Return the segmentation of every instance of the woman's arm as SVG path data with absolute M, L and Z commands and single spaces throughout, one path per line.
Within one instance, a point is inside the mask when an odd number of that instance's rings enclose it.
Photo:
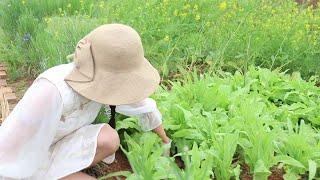
M 161 138 L 163 143 L 166 144 L 170 143 L 171 141 L 169 137 L 167 136 L 162 124 L 157 127 L 158 128 L 153 129 L 153 133 L 154 132 Z
M 138 123 L 142 129 L 142 130 L 147 131 L 151 131 L 151 130 L 157 134 L 162 140 L 164 144 L 170 143 L 170 140 L 166 134 L 162 124 L 162 117 L 160 112 L 157 107 L 156 103 L 153 99 L 149 98 L 147 98 L 142 101 L 128 105 L 121 105 L 116 107 L 116 111 L 122 114 L 129 116 L 134 116 L 138 117 L 139 121 Z
M 43 159 L 46 155 L 55 135 L 62 110 L 62 102 L 59 91 L 57 89 L 52 83 L 44 79 L 39 79 L 28 89 L 24 96 L 0 127 L 0 177 L 2 176 L 21 179 L 30 176 L 31 176 L 42 163 Z

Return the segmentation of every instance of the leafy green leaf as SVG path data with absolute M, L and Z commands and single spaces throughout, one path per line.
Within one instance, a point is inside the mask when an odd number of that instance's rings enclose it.
M 276 161 L 279 162 L 283 162 L 285 164 L 296 167 L 305 169 L 306 167 L 300 162 L 289 156 L 280 155 L 276 157 Z
M 316 174 L 317 168 L 317 163 L 315 161 L 311 160 L 308 161 L 309 167 L 309 178 L 308 176 L 309 180 L 315 179 L 314 178 Z

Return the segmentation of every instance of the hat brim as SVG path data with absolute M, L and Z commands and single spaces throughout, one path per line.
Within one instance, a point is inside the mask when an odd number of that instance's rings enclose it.
M 81 95 L 89 99 L 103 104 L 114 105 L 131 104 L 142 100 L 150 96 L 156 90 L 159 85 L 160 81 L 160 77 L 158 71 L 151 65 L 147 59 L 144 59 L 143 64 L 135 70 L 131 72 L 95 72 L 95 78 L 91 81 L 85 76 L 81 73 L 75 68 L 73 70 L 65 79 L 68 85 L 75 91 Z M 87 82 L 80 82 L 85 81 Z

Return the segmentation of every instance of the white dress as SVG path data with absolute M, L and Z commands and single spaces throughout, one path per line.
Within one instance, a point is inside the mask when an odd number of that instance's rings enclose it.
M 74 63 L 56 66 L 46 71 L 39 76 L 27 91 L 24 96 L 1 126 L 0 127 L 0 179 L 52 180 L 61 178 L 88 167 L 93 161 L 97 145 L 97 138 L 101 128 L 104 124 L 93 125 L 94 120 L 102 106 L 102 104 L 86 99 L 74 91 L 67 84 L 63 78 L 73 69 Z M 162 122 L 161 115 L 154 100 L 148 98 L 143 101 L 128 105 L 121 105 L 116 107 L 117 112 L 130 116 L 137 116 L 140 124 L 143 130 L 148 131 L 158 127 Z

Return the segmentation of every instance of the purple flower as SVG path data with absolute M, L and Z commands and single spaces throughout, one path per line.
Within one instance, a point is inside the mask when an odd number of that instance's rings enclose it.
M 25 35 L 24 33 L 23 40 L 25 42 L 26 42 L 30 41 L 32 37 L 30 33 L 26 33 Z

